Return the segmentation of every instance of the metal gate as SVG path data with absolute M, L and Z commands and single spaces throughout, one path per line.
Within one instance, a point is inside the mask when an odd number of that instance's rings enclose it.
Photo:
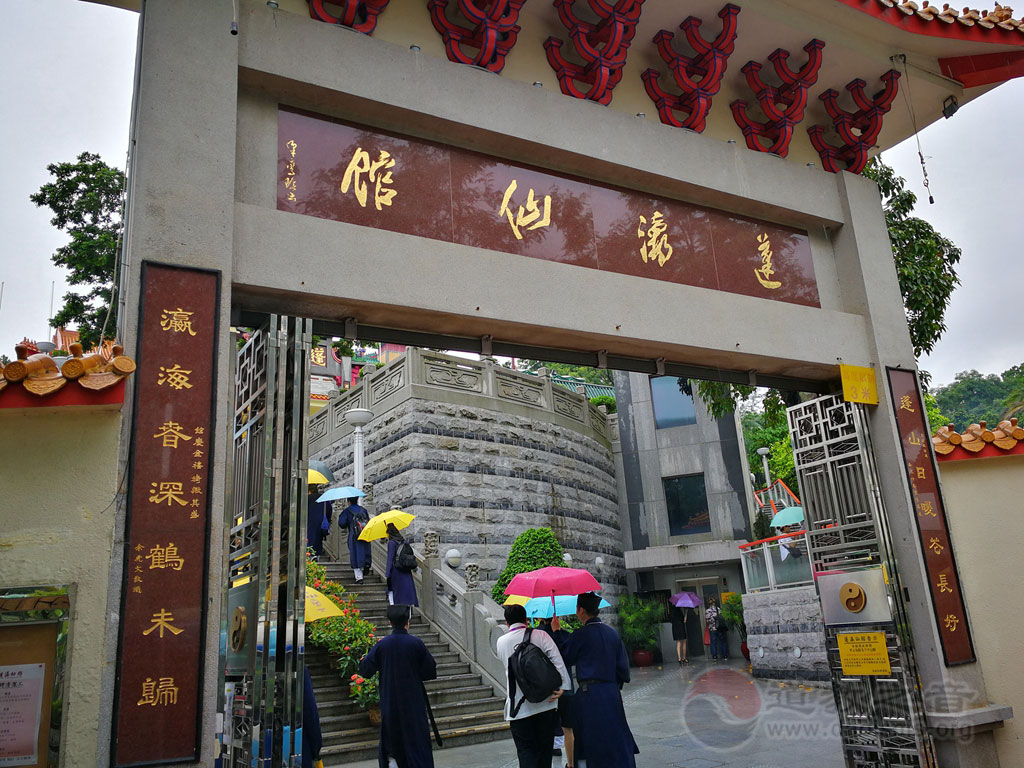
M 220 657 L 224 675 L 219 708 L 224 718 L 219 765 L 241 768 L 300 766 L 303 686 L 303 629 L 304 613 L 307 439 L 311 321 L 274 315 L 245 341 L 239 334 L 235 373 L 232 467 L 232 485 L 226 506 L 224 607 L 221 630 Z
M 843 401 L 841 396 L 825 396 L 788 409 L 788 418 L 808 535 L 808 544 L 824 618 L 827 654 L 847 768 L 878 768 L 896 766 L 931 768 L 937 765 L 931 740 L 925 729 L 925 716 L 909 621 L 880 491 L 863 406 Z M 838 644 L 856 633 L 883 633 L 890 674 L 845 674 Z M 842 599 L 854 600 L 844 608 Z

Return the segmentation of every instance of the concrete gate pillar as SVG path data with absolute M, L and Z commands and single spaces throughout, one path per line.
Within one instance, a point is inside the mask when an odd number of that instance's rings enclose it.
M 883 213 L 879 206 L 877 186 L 869 180 L 841 171 L 835 177 L 847 224 L 832 235 L 837 269 L 846 310 L 863 316 L 879 387 L 879 406 L 867 408 L 871 439 L 879 483 L 909 611 L 929 730 L 933 730 L 938 761 L 942 768 L 990 767 L 999 765 L 991 730 L 1010 714 L 1005 707 L 989 707 L 980 662 L 946 667 L 931 604 L 930 587 L 920 548 L 913 501 L 909 492 L 895 415 L 885 374 L 886 366 L 915 370 L 917 366 L 905 320 Z
M 219 659 L 226 469 L 231 437 L 234 350 L 230 334 L 231 272 L 233 247 L 238 38 L 230 34 L 232 3 L 206 0 L 145 0 L 141 13 L 135 93 L 130 134 L 129 213 L 125 229 L 125 273 L 121 278 L 118 337 L 133 354 L 139 330 L 140 271 L 143 260 L 221 271 L 221 282 L 214 434 L 208 442 L 210 517 L 207 574 L 206 624 L 201 713 L 201 764 L 213 764 Z M 97 734 L 99 765 L 109 764 L 111 748 L 111 716 L 115 692 L 126 499 L 123 495 L 118 506 L 117 541 L 111 563 L 107 646 L 102 694 L 104 704 Z M 123 462 L 131 442 L 132 414 L 126 410 L 121 445 Z

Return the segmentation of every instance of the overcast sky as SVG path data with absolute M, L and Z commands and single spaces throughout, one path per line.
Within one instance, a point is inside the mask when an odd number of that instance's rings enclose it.
M 0 99 L 6 118 L 0 125 L 0 144 L 6 148 L 6 172 L 0 186 L 0 229 L 4 236 L 0 259 L 0 280 L 5 283 L 0 313 L 0 351 L 13 358 L 13 345 L 25 337 L 47 339 L 51 282 L 56 281 L 54 307 L 58 307 L 65 288 L 61 270 L 51 264 L 50 255 L 67 239 L 49 224 L 48 210 L 36 208 L 27 198 L 48 180 L 46 164 L 73 160 L 82 151 L 98 152 L 108 164 L 124 168 L 138 15 L 76 0 L 3 0 L 3 21 L 0 25 L 0 53 L 6 74 L 0 81 Z M 954 117 L 925 128 L 920 137 L 936 204 L 929 206 L 922 185 L 916 145 L 912 139 L 886 153 L 884 159 L 906 178 L 919 197 L 918 213 L 962 248 L 961 282 L 947 313 L 947 333 L 921 365 L 933 374 L 933 384 L 949 383 L 957 371 L 972 369 L 995 374 L 1024 361 L 1024 346 L 1019 319 L 1019 292 L 1024 282 L 1024 263 L 1019 250 L 1024 177 L 1019 170 L 1019 126 L 1024 123 L 1024 80 L 1007 83 L 962 108 Z

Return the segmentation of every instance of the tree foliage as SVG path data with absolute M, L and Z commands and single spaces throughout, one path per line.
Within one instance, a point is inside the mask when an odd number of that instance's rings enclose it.
M 124 177 L 121 171 L 108 165 L 96 154 L 82 152 L 75 161 L 47 165 L 52 180 L 29 197 L 38 207 L 48 207 L 54 214 L 50 224 L 70 235 L 70 241 L 51 256 L 55 264 L 68 270 L 67 282 L 76 288 L 63 295 L 63 305 L 49 322 L 55 327 L 71 325 L 77 326 L 83 347 L 87 349 L 98 344 L 111 302 L 121 235 L 121 203 L 124 186 Z M 113 338 L 113 322 L 107 325 L 106 338 Z
M 616 398 L 609 395 L 599 395 L 594 397 L 590 398 L 590 403 L 597 407 L 603 405 L 606 407 L 609 414 L 613 414 L 617 412 Z
M 499 605 L 504 603 L 506 596 L 504 591 L 515 575 L 532 571 L 546 566 L 564 566 L 563 549 L 550 528 L 525 529 L 515 540 L 511 546 L 505 568 L 499 575 L 492 589 L 491 596 Z
M 876 157 L 869 162 L 862 175 L 877 182 L 882 196 L 883 209 L 914 350 L 917 357 L 930 352 L 946 328 L 944 317 L 951 296 L 959 281 L 955 267 L 962 253 L 957 246 L 939 233 L 927 221 L 911 215 L 916 201 L 916 196 L 906 188 L 906 181 Z
M 932 422 L 933 429 L 944 424 L 953 423 L 958 431 L 962 431 L 972 424 L 984 420 L 992 427 L 1003 418 L 1012 415 L 1014 403 L 1019 402 L 1024 394 L 1024 363 L 1007 369 L 1001 375 L 993 374 L 984 375 L 975 370 L 965 371 L 956 374 L 954 382 L 946 386 L 933 388 L 931 393 L 944 417 L 939 426 Z
M 628 650 L 655 650 L 658 646 L 658 626 L 662 620 L 664 609 L 662 603 L 627 594 L 621 597 L 617 607 L 620 621 L 622 640 Z
M 612 376 L 610 370 L 567 364 L 525 359 L 521 359 L 516 362 L 519 370 L 535 373 L 542 367 L 560 375 L 582 379 L 587 383 L 609 385 L 613 385 Z

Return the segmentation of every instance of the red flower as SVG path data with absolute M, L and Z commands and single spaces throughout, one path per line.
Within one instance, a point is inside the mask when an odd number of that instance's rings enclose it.
M 358 676 L 357 674 L 353 674 L 350 679 L 351 680 L 355 681 L 356 680 Z
M 314 583 L 314 587 L 319 588 L 321 587 L 321 581 L 319 580 L 315 580 Z
M 345 646 L 344 649 L 345 651 L 349 651 L 350 650 L 350 646 Z

